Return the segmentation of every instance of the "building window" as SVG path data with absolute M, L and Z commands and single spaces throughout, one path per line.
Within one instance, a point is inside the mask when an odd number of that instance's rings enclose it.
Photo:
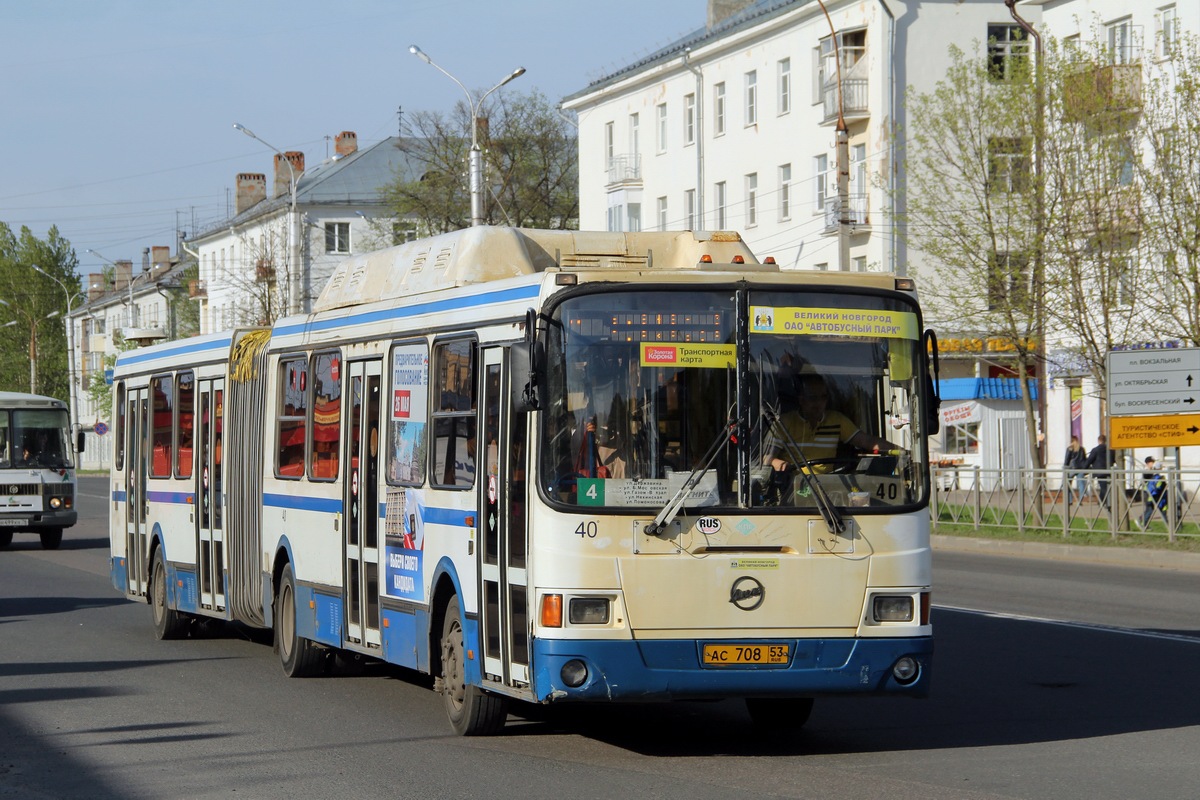
M 1160 8 L 1156 14 L 1158 55 L 1161 58 L 1169 58 L 1177 47 L 1179 36 L 1179 22 L 1175 5 L 1171 4 Z
M 1019 309 L 1024 307 L 1029 298 L 1029 259 L 1020 253 L 992 253 L 989 259 L 987 297 L 989 311 L 1001 309 Z
M 629 141 L 630 153 L 634 156 L 635 162 L 640 152 L 640 147 L 639 124 L 640 126 L 639 114 L 636 113 L 629 115 Z
M 684 114 L 683 139 L 685 145 L 692 145 L 695 141 L 696 106 L 694 94 L 687 94 L 684 98 Z
M 392 241 L 394 245 L 397 245 L 413 241 L 419 238 L 417 222 L 409 220 L 400 220 L 392 223 Z
M 865 256 L 858 256 L 852 258 L 852 269 L 856 272 L 867 272 L 867 260 Z
M 1021 137 L 992 137 L 989 142 L 988 189 L 991 194 L 1021 194 L 1029 189 L 1031 176 L 1030 141 Z
M 642 230 L 641 221 L 641 203 L 629 203 L 626 208 L 627 210 L 626 225 L 625 230 L 629 232 L 638 232 Z
M 746 126 L 756 125 L 757 121 L 757 75 L 756 71 L 750 71 L 745 74 L 745 122 Z
M 325 223 L 325 252 L 335 254 L 347 254 L 351 253 L 350 230 L 350 223 L 346 222 Z
M 724 230 L 726 227 L 726 182 L 722 181 L 714 184 L 714 204 L 715 224 L 714 226 L 716 230 Z
M 722 136 L 725 132 L 726 108 L 726 89 L 724 81 L 714 85 L 714 106 L 713 110 L 714 120 L 714 136 Z
M 658 153 L 664 153 L 667 148 L 667 108 L 666 104 L 659 104 L 656 108 L 657 119 L 656 132 L 656 147 Z
M 745 175 L 746 224 L 748 227 L 757 225 L 757 207 L 758 177 L 756 172 Z
M 668 230 L 668 208 L 666 196 L 657 197 L 656 206 L 656 213 L 658 230 L 663 231 Z
M 778 114 L 782 115 L 790 112 L 791 82 L 790 58 L 784 58 L 778 62 Z
M 779 200 L 780 220 L 785 221 L 791 219 L 791 199 L 790 195 L 792 175 L 791 163 L 779 166 Z
M 1131 17 L 1126 17 L 1106 24 L 1110 59 L 1113 64 L 1131 64 L 1138 60 L 1136 50 L 1138 45 Z
M 814 269 L 818 271 L 829 271 L 829 262 L 822 262 L 814 265 Z
M 1133 306 L 1135 295 L 1134 259 L 1128 255 L 1115 257 L 1113 264 L 1113 280 L 1116 292 L 1116 299 L 1119 306 L 1129 308 Z
M 614 129 L 614 123 L 610 121 L 605 123 L 604 128 L 604 161 L 606 170 L 611 167 L 615 154 Z
M 818 46 L 813 48 L 812 53 L 812 62 L 810 71 L 812 78 L 812 92 L 811 103 L 815 105 L 823 102 L 824 79 L 823 69 L 824 70 L 825 59 L 823 55 L 823 46 Z
M 827 154 L 817 155 L 813 160 L 814 214 L 824 214 L 827 198 L 828 162 Z
M 686 230 L 696 230 L 696 190 L 685 190 L 685 203 L 686 225 Z
M 988 24 L 987 29 L 987 44 L 989 75 L 995 81 L 1009 81 L 1024 75 L 1028 75 L 1029 67 L 1030 43 L 1024 31 L 1017 24 Z

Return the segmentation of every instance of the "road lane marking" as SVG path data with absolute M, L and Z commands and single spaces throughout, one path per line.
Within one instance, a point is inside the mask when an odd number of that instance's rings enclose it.
M 1025 615 L 981 610 L 962 607 L 935 605 L 934 608 L 1007 620 L 1032 622 L 1086 630 L 1121 634 L 1162 640 L 1200 644 L 1200 637 L 1191 635 L 1160 632 L 1141 629 L 1082 622 L 1062 620 Z

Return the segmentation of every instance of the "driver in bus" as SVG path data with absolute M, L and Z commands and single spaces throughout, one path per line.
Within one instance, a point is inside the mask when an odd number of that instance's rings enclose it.
M 826 462 L 813 464 L 812 472 L 829 472 L 833 467 L 828 461 L 837 457 L 839 446 L 844 444 L 859 452 L 890 452 L 896 447 L 893 443 L 866 433 L 845 415 L 835 410 L 828 410 L 829 390 L 823 377 L 815 373 L 801 373 L 797 379 L 796 409 L 784 412 L 774 423 L 775 442 L 766 461 L 776 472 L 787 472 L 794 466 L 793 460 L 797 449 L 810 462 Z

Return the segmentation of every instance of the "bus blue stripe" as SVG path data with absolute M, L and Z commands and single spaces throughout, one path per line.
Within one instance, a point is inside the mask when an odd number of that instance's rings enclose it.
M 340 513 L 343 509 L 342 499 L 336 499 L 313 497 L 308 497 L 289 494 L 281 494 L 263 493 L 263 506 L 270 507 L 332 513 Z
M 212 350 L 222 351 L 222 355 L 227 355 L 232 341 L 232 337 L 225 337 L 219 340 L 196 343 L 185 340 L 177 346 L 162 345 L 160 349 L 149 351 L 136 350 L 119 355 L 118 363 L 121 367 L 139 363 L 144 361 L 191 354 Z
M 172 504 L 192 504 L 194 501 L 194 494 L 187 492 L 157 491 L 147 491 L 146 496 L 148 501 Z
M 283 336 L 308 332 L 314 332 L 391 320 L 397 320 L 424 314 L 448 312 L 483 305 L 538 297 L 540 285 L 531 285 L 461 297 L 421 303 L 409 306 L 372 311 L 329 319 L 312 320 L 289 325 L 279 325 L 273 331 L 273 335 Z
M 425 523 L 461 527 L 473 527 L 467 522 L 467 517 L 473 517 L 476 512 L 448 508 L 426 507 L 423 513 L 423 519 Z

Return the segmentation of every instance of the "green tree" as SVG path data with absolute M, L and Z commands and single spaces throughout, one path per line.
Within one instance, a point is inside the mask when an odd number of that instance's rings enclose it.
M 0 223 L 0 301 L 0 346 L 9 357 L 0 360 L 0 388 L 10 391 L 31 391 L 69 401 L 69 387 L 66 336 L 66 321 L 68 297 L 78 302 L 80 283 L 76 272 L 77 258 L 69 242 L 61 237 L 56 227 L 50 228 L 45 239 L 39 239 L 25 226 L 15 235 L 7 225 Z M 34 264 L 46 274 L 33 269 Z
M 558 229 L 578 227 L 577 141 L 571 125 L 543 95 L 535 91 L 528 94 L 494 95 L 481 111 L 478 137 L 484 158 L 485 221 L 489 224 Z M 471 210 L 467 167 L 473 121 L 469 106 L 462 100 L 449 115 L 433 112 L 417 112 L 411 120 L 415 136 L 403 142 L 411 157 L 421 165 L 421 175 L 412 180 L 400 175 L 385 191 L 386 200 L 398 218 L 415 218 L 422 233 L 437 234 L 469 226 Z

